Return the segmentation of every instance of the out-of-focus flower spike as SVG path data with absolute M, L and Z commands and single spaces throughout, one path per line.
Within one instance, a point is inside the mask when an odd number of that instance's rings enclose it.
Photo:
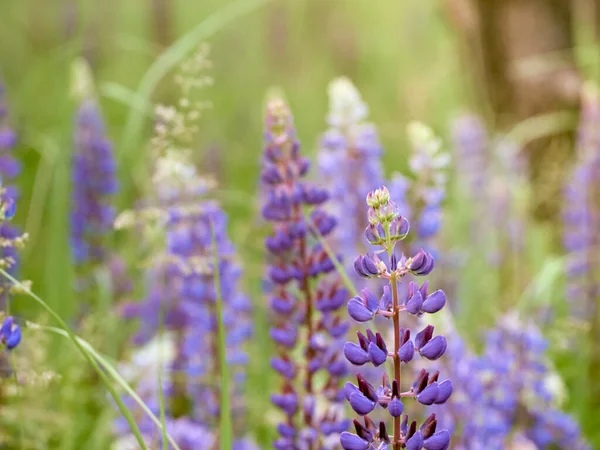
M 286 379 L 284 386 L 286 396 L 297 398 L 298 404 L 306 405 L 307 399 L 315 399 L 319 394 L 325 400 L 323 417 L 303 409 L 302 421 L 296 419 L 298 408 L 284 407 L 286 431 L 274 444 L 275 448 L 314 448 L 324 435 L 329 439 L 345 430 L 345 421 L 333 412 L 339 410 L 340 392 L 339 386 L 347 371 L 347 365 L 340 357 L 342 351 L 357 366 L 369 361 L 368 347 L 351 343 L 342 344 L 343 335 L 348 329 L 348 321 L 343 321 L 335 315 L 348 298 L 348 292 L 343 288 L 333 262 L 320 243 L 315 245 L 307 238 L 308 232 L 331 240 L 339 223 L 345 222 L 345 218 L 328 211 L 330 193 L 303 180 L 309 166 L 306 158 L 301 155 L 291 113 L 286 103 L 280 97 L 268 101 L 265 122 L 265 149 L 263 159 L 263 218 L 271 224 L 272 232 L 265 242 L 270 254 L 268 274 L 273 283 L 270 294 L 277 315 L 276 323 L 271 329 L 271 336 L 278 345 L 279 358 L 273 359 L 277 369 Z M 350 302 L 349 309 L 358 321 L 368 320 L 377 311 L 379 299 L 366 291 Z M 304 350 L 306 370 L 291 370 L 286 359 L 290 352 L 299 348 Z M 350 393 L 355 409 L 365 412 L 374 402 L 357 389 Z M 344 433 L 345 446 L 361 445 L 362 437 Z M 358 264 L 365 274 L 377 269 L 373 260 Z M 320 376 L 326 377 L 326 384 L 322 391 L 318 390 L 312 378 Z M 271 399 L 281 407 L 281 394 L 276 394 Z M 310 211 L 305 215 L 304 207 Z M 304 223 L 308 216 L 310 223 Z
M 362 220 L 360 209 L 365 197 L 374 186 L 382 185 L 384 180 L 381 158 L 383 152 L 375 126 L 367 121 L 368 109 L 357 89 L 348 78 L 338 78 L 329 83 L 329 113 L 327 119 L 329 127 L 322 137 L 318 159 L 318 167 L 325 186 L 331 194 L 331 201 L 325 206 L 342 226 L 337 228 L 331 243 L 334 250 L 342 255 L 345 264 L 350 265 L 355 254 L 366 252 L 370 247 L 361 236 L 367 221 Z M 375 230 L 371 230 L 366 233 L 366 241 L 376 241 Z

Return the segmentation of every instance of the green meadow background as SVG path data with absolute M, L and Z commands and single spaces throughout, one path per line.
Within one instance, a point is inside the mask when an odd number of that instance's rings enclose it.
M 262 229 L 257 218 L 257 189 L 265 98 L 270 88 L 283 91 L 292 108 L 304 152 L 314 158 L 327 111 L 327 83 L 341 74 L 351 78 L 370 107 L 370 118 L 378 127 L 385 150 L 386 174 L 407 168 L 406 123 L 416 119 L 430 124 L 449 146 L 449 125 L 459 112 L 479 109 L 460 55 L 458 39 L 444 14 L 442 2 L 433 0 L 169 0 L 165 43 L 151 8 L 160 0 L 87 1 L 47 0 L 0 0 L 0 70 L 6 86 L 11 121 L 21 138 L 15 153 L 25 167 L 17 183 L 22 194 L 15 221 L 31 235 L 24 251 L 20 277 L 33 282 L 33 290 L 85 338 L 114 361 L 127 350 L 122 347 L 133 326 L 119 322 L 114 306 L 101 291 L 93 301 L 78 296 L 73 287 L 74 274 L 69 250 L 70 166 L 75 108 L 70 81 L 72 60 L 84 54 L 90 61 L 109 136 L 114 141 L 121 189 L 116 200 L 119 211 L 132 207 L 147 187 L 149 140 L 152 129 L 152 103 L 174 103 L 177 92 L 172 81 L 173 69 L 202 43 L 210 44 L 214 85 L 200 94 L 213 104 L 200 121 L 195 157 L 201 171 L 215 175 L 220 185 L 216 192 L 230 218 L 230 233 L 244 263 L 244 288 L 253 295 L 256 333 L 250 345 L 249 381 L 247 387 L 248 429 L 263 448 L 269 448 L 277 417 L 272 415 L 268 398 L 278 382 L 268 369 L 272 347 L 267 332 L 267 304 L 261 293 L 263 268 Z M 450 275 L 459 281 L 459 296 L 449 300 L 461 304 L 458 326 L 465 335 L 476 338 L 508 304 L 527 311 L 546 302 L 557 307 L 558 317 L 546 334 L 552 345 L 551 354 L 567 386 L 566 408 L 582 422 L 589 438 L 600 444 L 596 413 L 586 408 L 585 375 L 577 368 L 586 351 L 583 342 L 580 356 L 564 350 L 567 339 L 578 339 L 578 333 L 563 320 L 566 310 L 562 293 L 562 258 L 555 242 L 557 228 L 551 224 L 529 224 L 526 250 L 507 277 L 485 262 L 485 254 L 472 247 L 466 225 L 471 215 L 468 203 L 454 187 L 447 200 L 442 250 L 463 249 L 470 255 L 467 263 Z M 117 411 L 102 385 L 91 376 L 86 362 L 67 339 L 27 328 L 22 345 L 34 354 L 27 362 L 32 369 L 61 375 L 47 387 L 24 392 L 14 408 L 0 407 L 0 417 L 8 424 L 9 448 L 97 450 L 110 448 L 112 421 Z M 130 263 L 136 276 L 133 297 L 143 296 L 143 280 L 135 266 L 142 244 L 126 232 L 115 232 L 112 247 Z M 10 307 L 23 320 L 55 324 L 28 296 L 17 296 Z M 575 27 L 578 62 L 583 73 L 593 75 L 595 55 L 583 29 Z

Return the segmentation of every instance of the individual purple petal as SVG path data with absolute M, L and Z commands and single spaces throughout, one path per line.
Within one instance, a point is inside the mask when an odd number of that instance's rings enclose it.
M 340 444 L 344 450 L 368 450 L 369 442 L 365 440 L 354 434 L 344 431 L 340 436 Z
M 446 380 L 440 383 L 439 384 L 439 391 L 438 396 L 435 401 L 434 403 L 437 404 L 442 404 L 446 402 L 452 394 L 453 388 L 452 384 L 450 380 Z
M 347 400 L 349 400 L 351 395 L 354 393 L 360 393 L 360 391 L 357 386 L 350 382 L 346 382 L 343 389 L 344 394 Z
M 349 341 L 344 344 L 344 354 L 346 358 L 350 362 L 355 365 L 362 365 L 368 362 L 370 358 L 368 353 L 358 345 Z
M 365 322 L 370 320 L 373 318 L 374 312 L 370 311 L 359 297 L 353 297 L 348 303 L 348 312 L 351 317 L 355 320 L 359 322 Z
M 295 414 L 298 409 L 298 396 L 294 393 L 290 393 L 288 394 L 275 394 L 271 395 L 271 400 L 273 404 L 280 408 L 290 416 Z
M 21 341 L 22 336 L 20 327 L 18 325 L 14 325 L 12 331 L 10 335 L 6 340 L 6 345 L 8 349 L 14 349 Z
M 446 430 L 441 430 L 430 437 L 424 441 L 424 445 L 425 449 L 430 450 L 447 450 L 449 446 L 450 442 L 450 433 Z
M 414 315 L 418 315 L 421 311 L 421 307 L 423 306 L 423 299 L 421 294 L 418 290 L 406 303 L 406 311 L 410 314 Z
M 424 357 L 430 360 L 435 360 L 441 357 L 444 353 L 447 347 L 447 343 L 445 337 L 441 336 L 436 336 L 421 348 L 419 349 L 419 353 Z
M 390 287 L 387 285 L 383 287 L 383 293 L 380 300 L 380 309 L 386 311 L 388 311 L 391 307 L 393 302 Z
M 295 427 L 289 425 L 284 423 L 281 423 L 277 425 L 277 430 L 279 434 L 283 437 L 292 438 L 296 435 L 296 431 Z
M 371 275 L 363 269 L 362 264 L 362 256 L 359 256 L 359 257 L 355 259 L 354 264 L 353 264 L 355 272 L 360 276 L 367 278 L 369 278 Z
M 385 236 L 385 230 L 381 224 L 375 225 L 370 223 L 366 228 L 364 232 L 364 236 L 369 243 L 373 245 L 379 245 L 382 241 L 382 237 Z
M 291 329 L 271 328 L 270 333 L 271 338 L 276 342 L 284 347 L 291 348 L 295 346 L 297 337 L 297 332 L 295 329 Z
M 428 385 L 418 394 L 416 398 L 418 402 L 424 405 L 432 405 L 436 400 L 438 396 L 439 392 L 439 387 L 437 382 L 435 382 L 429 385 Z
M 289 360 L 282 358 L 277 358 L 275 357 L 271 359 L 271 367 L 283 376 L 288 379 L 292 379 L 295 377 L 296 373 L 295 367 L 293 362 Z
M 414 346 L 413 341 L 409 340 L 401 346 L 398 352 L 398 355 L 401 361 L 405 363 L 409 362 L 413 359 L 414 355 Z
M 368 354 L 371 361 L 373 365 L 377 367 L 384 363 L 387 359 L 387 353 L 380 348 L 373 342 L 370 342 L 368 349 Z
M 378 310 L 379 304 L 378 298 L 369 290 L 368 289 L 364 289 L 362 290 L 361 291 L 361 296 L 365 304 L 370 311 L 374 313 Z
M 414 274 L 419 276 L 423 276 L 429 274 L 433 270 L 434 266 L 434 260 L 431 254 L 426 252 L 421 248 L 418 253 L 407 261 L 407 268 Z
M 430 341 L 433 335 L 434 327 L 430 325 L 427 325 L 424 329 L 419 332 L 415 337 L 415 342 L 414 340 L 415 347 L 419 349 L 424 346 L 424 345 Z
M 286 315 L 292 312 L 294 306 L 293 302 L 287 299 L 278 297 L 270 297 L 270 305 L 273 310 L 280 314 Z
M 288 269 L 289 268 L 274 266 L 270 266 L 268 273 L 269 277 L 274 283 L 279 284 L 284 284 L 288 283 L 291 279 L 292 275 Z
M 441 310 L 445 306 L 446 302 L 446 297 L 445 293 L 441 290 L 437 290 L 426 298 L 422 306 L 422 310 L 427 313 L 433 314 Z
M 405 217 L 401 216 L 394 219 L 394 220 L 391 226 L 391 233 L 394 238 L 398 240 L 404 239 L 410 231 L 410 225 L 408 220 Z
M 368 398 L 360 392 L 355 392 L 350 395 L 349 401 L 350 405 L 355 412 L 360 415 L 365 415 L 371 412 L 375 407 L 376 403 Z
M 412 436 L 412 437 L 407 440 L 406 445 L 406 450 L 421 450 L 423 447 L 423 439 L 420 431 L 416 431 Z

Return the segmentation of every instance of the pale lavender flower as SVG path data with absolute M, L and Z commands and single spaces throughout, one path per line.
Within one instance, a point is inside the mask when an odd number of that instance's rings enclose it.
M 321 138 L 318 159 L 319 172 L 323 180 L 323 186 L 329 191 L 331 199 L 325 207 L 339 223 L 344 223 L 344 227 L 337 227 L 330 243 L 342 256 L 347 263 L 352 260 L 354 255 L 367 249 L 363 234 L 364 225 L 361 219 L 361 212 L 365 196 L 373 187 L 383 184 L 383 172 L 381 158 L 383 152 L 375 126 L 366 120 L 368 113 L 368 107 L 362 100 L 358 91 L 349 79 L 341 77 L 331 82 L 329 86 L 329 105 L 330 111 L 327 119 L 329 127 Z
M 600 270 L 598 270 L 600 259 L 598 255 L 600 251 L 600 201 L 598 201 L 600 191 L 598 187 L 600 178 L 600 139 L 596 124 L 600 119 L 600 96 L 595 88 L 589 86 L 583 91 L 581 121 L 579 129 L 579 136 L 576 165 L 564 190 L 563 229 L 563 245 L 568 254 L 567 271 L 567 286 L 566 297 L 572 312 L 576 318 L 585 320 L 590 317 L 595 317 L 597 313 L 597 303 L 600 296 Z

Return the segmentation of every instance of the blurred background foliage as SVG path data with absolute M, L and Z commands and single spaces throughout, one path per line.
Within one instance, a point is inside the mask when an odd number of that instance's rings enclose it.
M 261 295 L 263 272 L 262 231 L 257 219 L 257 185 L 265 92 L 274 87 L 282 90 L 292 107 L 304 152 L 314 157 L 318 137 L 326 127 L 327 85 L 335 76 L 347 75 L 361 91 L 383 141 L 386 174 L 407 168 L 406 122 L 416 119 L 429 123 L 450 147 L 450 123 L 462 111 L 476 111 L 485 118 L 491 130 L 508 133 L 522 142 L 531 167 L 522 213 L 528 222 L 525 252 L 515 255 L 504 273 L 492 265 L 464 232 L 473 212 L 465 195 L 455 185 L 447 202 L 442 249 L 466 250 L 470 258 L 446 276 L 460 281 L 457 298 L 449 300 L 460 305 L 457 321 L 463 333 L 475 340 L 499 313 L 517 305 L 526 311 L 552 305 L 559 312 L 547 334 L 552 344 L 552 354 L 570 392 L 567 408 L 579 418 L 589 438 L 600 445 L 600 416 L 589 408 L 585 378 L 565 344 L 580 333 L 564 320 L 558 191 L 572 161 L 572 147 L 581 79 L 596 79 L 599 73 L 595 27 L 600 8 L 594 1 L 490 0 L 234 0 L 101 0 L 0 0 L 0 69 L 6 85 L 11 121 L 21 138 L 17 155 L 25 167 L 17 182 L 22 193 L 16 220 L 32 237 L 23 254 L 21 277 L 33 281 L 33 290 L 73 324 L 88 315 L 79 332 L 114 359 L 130 327 L 121 325 L 109 301 L 96 304 L 92 311 L 82 311 L 83 300 L 75 293 L 69 245 L 70 166 L 75 105 L 71 92 L 71 62 L 82 54 L 92 67 L 109 134 L 115 144 L 121 189 L 117 201 L 119 211 L 130 207 L 148 185 L 148 141 L 152 125 L 152 103 L 174 101 L 170 69 L 203 42 L 210 43 L 215 85 L 201 94 L 213 104 L 201 121 L 195 156 L 202 172 L 213 174 L 219 181 L 218 194 L 230 219 L 230 233 L 244 260 L 246 288 L 254 299 L 256 331 L 252 344 L 248 391 L 250 429 L 265 449 L 273 436 L 273 418 L 265 411 L 274 378 L 266 372 L 271 345 L 266 330 L 265 302 Z M 84 362 L 64 339 L 44 337 L 49 353 L 36 359 L 37 371 L 53 370 L 55 389 L 42 389 L 32 400 L 19 402 L 25 436 L 39 436 L 38 444 L 24 444 L 24 448 L 105 449 L 110 439 L 112 404 L 102 401 L 105 392 L 81 368 Z M 113 245 L 134 267 L 140 251 L 136 237 L 117 231 Z M 25 297 L 17 297 L 12 306 L 24 320 L 44 320 L 36 306 Z M 78 414 L 90 398 L 98 398 L 105 409 L 96 415 Z M 152 72 L 159 74 L 156 86 L 140 82 Z M 144 286 L 139 281 L 132 296 L 141 296 Z M 42 332 L 29 331 L 25 341 Z M 41 416 L 40 405 L 53 416 Z M 159 58 L 166 50 L 173 59 Z

